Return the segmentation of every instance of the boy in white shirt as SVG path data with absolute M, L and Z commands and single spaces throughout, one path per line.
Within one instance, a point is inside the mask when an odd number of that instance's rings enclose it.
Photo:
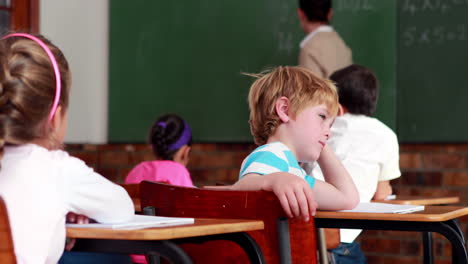
M 388 127 L 380 121 L 371 117 L 376 108 L 378 93 L 378 82 L 373 72 L 362 66 L 355 64 L 337 71 L 331 75 L 330 79 L 336 83 L 338 89 L 340 108 L 340 112 L 331 129 L 331 136 L 328 143 L 349 173 L 353 180 L 358 190 L 361 202 L 368 202 L 373 199 L 382 200 L 393 192 L 389 181 L 399 177 L 401 173 L 399 167 L 399 147 L 396 134 Z M 367 263 L 358 243 L 354 241 L 362 230 L 340 229 L 341 242 L 338 247 L 330 250 L 335 263 Z M 319 179 L 323 179 L 322 173 L 319 166 L 315 166 L 311 175 Z
M 251 86 L 249 93 L 250 127 L 255 143 L 260 146 L 252 152 L 242 163 L 238 182 L 231 186 L 218 186 L 210 188 L 241 190 L 260 190 L 273 191 L 278 198 L 287 216 L 301 218 L 305 221 L 309 221 L 311 215 L 315 215 L 315 211 L 317 207 L 323 210 L 342 210 L 355 207 L 359 201 L 358 193 L 351 178 L 336 156 L 327 145 L 327 140 L 330 136 L 330 128 L 338 111 L 338 97 L 335 85 L 328 80 L 317 77 L 311 70 L 301 67 L 279 66 L 266 72 L 250 75 L 257 78 Z M 299 162 L 316 162 L 321 165 L 326 181 L 317 180 L 309 175 L 299 166 Z

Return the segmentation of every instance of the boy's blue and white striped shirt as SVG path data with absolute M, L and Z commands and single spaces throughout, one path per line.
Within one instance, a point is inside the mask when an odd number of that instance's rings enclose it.
M 315 183 L 315 178 L 308 175 L 306 173 L 299 165 L 297 160 L 289 148 L 281 142 L 268 143 L 257 148 L 248 156 L 244 160 L 241 167 L 239 178 L 240 179 L 247 174 L 252 173 L 263 175 L 270 174 L 276 172 L 288 172 L 304 179 L 312 189 Z

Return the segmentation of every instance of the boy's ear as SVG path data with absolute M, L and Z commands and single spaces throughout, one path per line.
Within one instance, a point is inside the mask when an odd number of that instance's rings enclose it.
M 337 116 L 341 116 L 347 113 L 349 113 L 348 109 L 344 106 L 340 104 L 339 103 L 339 107 Z
M 339 103 L 338 112 L 337 116 L 341 116 L 344 115 L 345 111 L 344 107 L 340 104 Z
M 305 17 L 304 11 L 300 8 L 297 8 L 297 14 L 300 20 L 303 20 Z
M 327 14 L 327 20 L 330 24 L 331 19 L 333 15 L 333 10 L 331 7 L 329 11 Z
M 301 8 L 298 8 L 297 11 L 297 15 L 301 24 L 301 26 L 302 26 L 309 21 L 308 20 L 308 19 L 304 12 Z
M 289 115 L 289 99 L 286 97 L 283 96 L 278 99 L 277 100 L 275 104 L 275 109 L 278 116 L 283 123 L 284 123 L 288 122 L 290 118 Z

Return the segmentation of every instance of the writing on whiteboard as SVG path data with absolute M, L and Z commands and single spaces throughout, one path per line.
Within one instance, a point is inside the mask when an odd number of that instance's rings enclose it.
M 404 1 L 401 7 L 402 12 L 407 13 L 414 15 L 420 13 L 436 12 L 441 14 L 446 15 L 451 11 L 456 10 L 461 7 L 468 6 L 468 0 L 404 0 Z
M 371 0 L 343 0 L 339 1 L 336 1 L 334 8 L 335 9 L 339 11 L 349 11 L 353 12 L 364 11 L 371 11 L 375 10 L 374 6 Z
M 402 33 L 403 40 L 403 44 L 406 46 L 424 45 L 439 44 L 443 44 L 449 42 L 455 42 L 464 41 L 468 40 L 468 26 L 465 24 L 460 24 L 453 26 L 445 26 L 423 27 L 411 26 L 404 29 Z

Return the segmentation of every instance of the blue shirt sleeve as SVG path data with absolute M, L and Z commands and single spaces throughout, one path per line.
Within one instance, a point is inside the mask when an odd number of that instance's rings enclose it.
M 243 167 L 241 169 L 239 178 L 242 178 L 245 174 L 252 173 L 256 173 L 262 175 L 269 174 L 275 172 L 288 172 L 289 167 L 286 161 L 278 157 L 274 154 L 270 152 L 266 151 L 259 151 L 249 155 L 244 163 Z
M 315 178 L 309 175 L 306 175 L 305 180 L 309 185 L 312 189 L 314 187 L 316 180 Z

